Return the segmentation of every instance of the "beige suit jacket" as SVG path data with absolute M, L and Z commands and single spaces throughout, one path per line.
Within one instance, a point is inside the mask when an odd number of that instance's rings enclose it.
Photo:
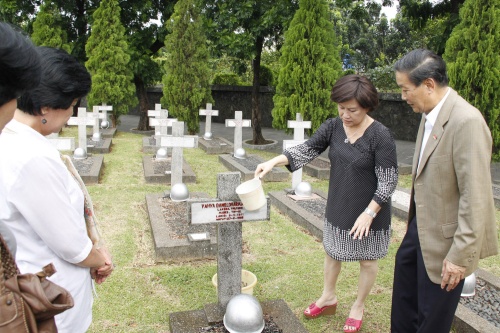
M 426 145 L 417 171 L 417 166 L 424 132 L 425 116 L 421 121 L 416 142 L 412 174 L 413 181 L 409 213 L 409 223 L 416 214 L 417 218 L 418 232 L 423 258 L 429 278 L 436 284 L 440 284 L 443 260 L 447 258 L 450 262 L 466 268 L 466 277 L 477 269 L 479 259 L 498 254 L 498 241 L 490 169 L 492 145 L 491 134 L 481 113 L 462 98 L 452 89 L 442 107 Z

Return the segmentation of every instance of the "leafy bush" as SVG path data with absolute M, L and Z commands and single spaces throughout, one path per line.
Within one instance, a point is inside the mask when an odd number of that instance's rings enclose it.
M 242 83 L 238 75 L 234 73 L 217 73 L 214 78 L 212 84 L 217 85 L 241 85 Z
M 395 76 L 394 71 L 392 65 L 387 65 L 385 66 L 380 66 L 373 69 L 368 70 L 365 74 L 372 82 L 379 91 L 400 91 L 395 80 Z

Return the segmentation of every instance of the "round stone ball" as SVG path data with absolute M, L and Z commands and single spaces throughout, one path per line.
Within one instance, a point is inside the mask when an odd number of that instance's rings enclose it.
M 231 333 L 260 333 L 264 329 L 265 323 L 263 316 L 263 312 L 260 304 L 254 296 L 246 294 L 240 294 L 231 298 L 227 305 L 223 321 L 225 328 Z

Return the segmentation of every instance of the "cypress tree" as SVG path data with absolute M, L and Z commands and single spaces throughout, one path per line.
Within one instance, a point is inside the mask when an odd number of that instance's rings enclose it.
M 209 80 L 210 74 L 208 63 L 209 56 L 199 10 L 193 0 L 179 0 L 175 6 L 169 25 L 170 34 L 166 37 L 165 46 L 169 54 L 165 63 L 165 74 L 163 78 L 163 91 L 162 104 L 166 105 L 169 111 L 173 116 L 186 123 L 189 134 L 197 134 L 199 130 L 199 108 L 212 100 Z
M 71 48 L 67 41 L 67 34 L 62 28 L 61 16 L 55 4 L 50 0 L 43 2 L 33 24 L 33 33 L 32 31 L 31 39 L 35 45 L 52 47 L 62 49 L 70 54 Z
M 120 8 L 117 0 L 103 0 L 92 16 L 93 20 L 91 27 L 91 33 L 85 48 L 88 58 L 86 66 L 92 76 L 92 89 L 88 96 L 88 103 L 90 107 L 103 103 L 113 106 L 113 127 L 118 119 L 119 115 L 128 113 L 129 108 L 134 106 L 138 103 L 133 82 L 133 75 L 129 64 L 130 60 L 129 47 L 125 35 L 125 29 L 120 20 Z
M 334 116 L 337 112 L 334 104 L 330 99 L 331 88 L 341 73 L 342 69 L 339 48 L 333 26 L 328 17 L 328 7 L 325 0 L 300 0 L 298 9 L 293 18 L 289 27 L 284 36 L 284 42 L 280 59 L 280 68 L 274 101 L 273 118 L 273 128 L 286 129 L 288 120 L 296 118 L 296 113 L 301 113 L 304 120 L 312 121 L 311 133 L 315 131 L 327 118 Z
M 458 91 L 460 95 L 481 111 L 491 131 L 493 139 L 493 158 L 499 161 L 500 157 L 500 33 L 500 0 L 466 0 L 460 10 L 460 23 L 455 27 L 446 44 L 444 58 L 447 62 L 448 72 L 451 86 Z

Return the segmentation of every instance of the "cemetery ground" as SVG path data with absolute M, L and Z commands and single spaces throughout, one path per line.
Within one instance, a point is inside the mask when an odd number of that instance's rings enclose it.
M 205 260 L 159 264 L 155 262 L 153 245 L 145 202 L 145 194 L 165 192 L 171 185 L 145 184 L 142 166 L 142 136 L 134 133 L 116 132 L 111 153 L 105 155 L 104 173 L 98 184 L 88 186 L 100 223 L 100 230 L 112 254 L 116 268 L 111 277 L 103 284 L 98 286 L 93 311 L 93 324 L 88 332 L 169 332 L 169 313 L 202 309 L 204 305 L 217 302 L 217 294 L 210 280 L 217 270 L 216 260 Z M 323 265 L 324 253 L 321 242 L 272 207 L 270 221 L 243 223 L 243 268 L 255 273 L 259 281 L 253 292 L 259 301 L 283 299 L 310 333 L 342 332 L 342 327 L 356 296 L 359 267 L 358 263 L 345 263 L 338 283 L 339 307 L 335 316 L 321 317 L 314 320 L 306 320 L 301 312 L 322 293 L 323 281 Z M 367 301 L 362 332 L 385 333 L 389 330 L 394 257 L 406 229 L 404 221 L 394 218 L 392 239 L 388 256 L 379 261 L 379 273 L 374 287 Z M 189 192 L 204 192 L 216 198 L 216 173 L 229 171 L 218 161 L 217 155 L 208 155 L 199 148 L 184 150 L 184 157 L 197 175 L 197 183 L 188 184 Z M 497 256 L 480 261 L 480 267 L 500 277 L 500 261 Z M 291 181 L 283 182 L 264 182 L 264 192 L 279 191 L 290 187 Z M 314 188 L 326 192 L 329 182 L 304 175 L 304 180 L 310 182 Z M 275 155 L 264 151 L 248 150 L 248 153 L 261 155 L 265 160 Z M 61 136 L 76 136 L 76 129 L 64 128 Z M 408 187 L 410 182 L 409 176 L 400 176 L 400 186 Z M 497 222 L 500 226 L 500 211 L 497 209 Z

